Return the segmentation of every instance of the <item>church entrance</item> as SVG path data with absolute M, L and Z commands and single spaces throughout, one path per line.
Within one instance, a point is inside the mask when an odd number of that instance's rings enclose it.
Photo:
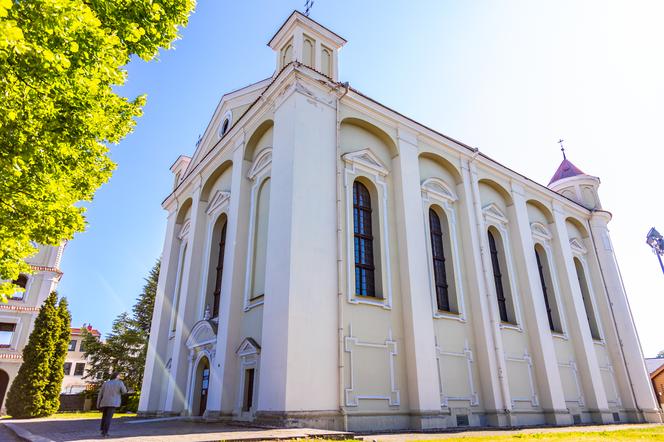
M 9 382 L 9 376 L 4 370 L 0 370 L 0 408 L 4 408 L 4 402 L 5 394 L 6 394 Z
M 197 384 L 199 399 L 199 407 L 197 415 L 199 416 L 203 416 L 206 410 L 207 404 L 210 370 L 209 360 L 204 356 L 199 363 L 197 377 L 198 380 Z

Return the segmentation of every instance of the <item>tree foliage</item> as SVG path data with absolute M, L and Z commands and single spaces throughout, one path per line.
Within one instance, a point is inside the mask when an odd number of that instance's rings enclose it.
M 52 292 L 44 302 L 35 321 L 33 330 L 25 347 L 22 354 L 23 362 L 16 377 L 13 382 L 7 396 L 6 406 L 9 414 L 16 418 L 26 418 L 47 416 L 56 412 L 59 407 L 59 397 L 63 376 L 63 365 L 70 337 L 70 316 L 65 298 L 61 299 L 58 305 L 56 292 Z
M 109 179 L 115 166 L 109 157 L 107 143 L 117 143 L 131 131 L 145 101 L 145 95 L 130 99 L 117 94 L 113 88 L 125 82 L 127 75 L 123 68 L 134 54 L 144 60 L 153 59 L 160 48 L 170 48 L 180 26 L 185 26 L 196 0 L 0 0 L 0 280 L 13 280 L 30 270 L 24 259 L 37 251 L 33 243 L 56 245 L 85 229 L 84 208 L 78 202 L 91 201 L 97 188 Z M 16 289 L 9 283 L 0 284 L 0 298 L 10 294 Z
M 121 372 L 125 375 L 124 381 L 129 390 L 139 391 L 142 384 L 146 355 L 160 266 L 159 260 L 151 270 L 141 293 L 138 297 L 130 315 L 125 311 L 114 320 L 111 331 L 103 343 L 85 330 L 84 333 L 84 341 L 85 354 L 89 361 L 88 369 L 85 378 L 99 386 L 113 371 Z

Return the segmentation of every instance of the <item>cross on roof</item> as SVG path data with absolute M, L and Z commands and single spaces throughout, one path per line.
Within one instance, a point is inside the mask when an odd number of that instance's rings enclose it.
M 310 9 L 312 8 L 314 4 L 314 0 L 306 0 L 305 3 L 305 13 L 304 15 L 308 17 L 310 13 Z
M 561 147 L 561 151 L 563 154 L 564 159 L 566 159 L 565 149 L 563 145 L 564 140 L 563 139 L 559 139 L 558 141 L 558 145 L 559 143 Z

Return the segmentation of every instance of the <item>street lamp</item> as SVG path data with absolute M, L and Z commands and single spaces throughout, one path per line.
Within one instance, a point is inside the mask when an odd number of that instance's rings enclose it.
M 654 227 L 650 229 L 647 235 L 647 244 L 651 246 L 658 259 L 663 272 L 664 274 L 664 264 L 662 261 L 662 257 L 664 254 L 664 238 Z

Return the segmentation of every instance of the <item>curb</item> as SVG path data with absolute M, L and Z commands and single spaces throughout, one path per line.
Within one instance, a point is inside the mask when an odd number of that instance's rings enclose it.
M 35 435 L 29 431 L 25 429 L 20 427 L 19 425 L 7 423 L 1 423 L 6 427 L 12 431 L 16 436 L 23 440 L 30 442 L 56 442 L 51 439 L 46 438 L 38 435 Z

